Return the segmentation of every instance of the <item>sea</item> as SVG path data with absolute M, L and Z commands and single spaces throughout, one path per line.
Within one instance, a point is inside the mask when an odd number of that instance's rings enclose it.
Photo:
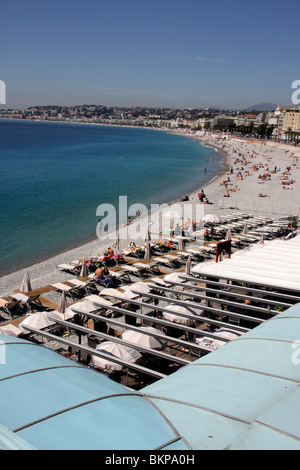
M 149 208 L 154 204 L 161 204 L 175 200 L 212 180 L 222 167 L 222 154 L 188 137 L 160 130 L 72 123 L 11 120 L 0 120 L 0 169 L 1 173 L 0 198 L 0 237 L 1 241 L 0 260 L 0 276 L 34 264 L 96 238 L 96 230 L 99 217 L 97 213 L 98 207 L 104 204 L 119 205 L 119 196 L 127 196 L 128 205 L 139 203 Z

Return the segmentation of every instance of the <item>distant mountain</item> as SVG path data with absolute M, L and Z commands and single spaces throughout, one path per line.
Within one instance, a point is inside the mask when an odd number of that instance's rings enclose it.
M 272 103 L 261 103 L 249 107 L 244 110 L 247 111 L 272 111 L 276 109 L 277 105 Z

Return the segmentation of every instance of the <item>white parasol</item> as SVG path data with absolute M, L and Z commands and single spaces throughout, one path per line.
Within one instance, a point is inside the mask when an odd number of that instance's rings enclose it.
M 186 263 L 185 269 L 185 273 L 189 275 L 190 273 L 191 275 L 191 266 L 192 268 L 191 259 L 191 255 L 189 255 Z
M 73 318 L 76 313 L 73 309 L 76 309 L 87 312 L 93 312 L 98 309 L 97 308 L 93 302 L 89 300 L 85 300 L 83 301 L 79 301 L 71 305 L 70 307 L 66 308 L 66 309 L 63 315 L 64 319 L 67 320 L 71 318 Z M 99 300 L 100 302 L 100 297 Z
M 65 313 L 65 311 L 67 308 L 67 302 L 65 290 L 64 292 L 63 290 L 60 301 L 58 305 L 57 311 L 60 313 Z
M 213 214 L 208 214 L 206 215 L 205 215 L 203 219 L 205 221 L 203 222 L 212 223 L 217 223 L 221 222 L 221 220 L 217 215 Z
M 122 334 L 122 339 L 135 344 L 149 348 L 158 350 L 162 349 L 165 345 L 166 341 L 160 338 L 155 337 L 148 334 L 143 333 L 142 331 L 164 335 L 162 331 L 152 327 L 139 327 L 141 331 L 127 330 Z
M 163 317 L 167 320 L 177 323 L 181 324 L 190 325 L 194 323 L 196 319 L 190 318 L 183 316 L 179 315 L 182 313 L 187 315 L 191 315 L 200 316 L 203 312 L 203 310 L 197 309 L 197 310 L 185 307 L 180 305 L 175 304 L 171 304 L 165 308 L 169 311 L 167 312 L 163 311 Z
M 80 274 L 80 277 L 84 277 L 82 278 L 88 277 L 88 270 L 87 268 L 85 259 L 83 259 L 83 262 Z
M 167 282 L 171 283 L 174 282 L 184 282 L 184 279 L 180 278 L 178 274 L 175 272 L 168 274 L 165 276 L 164 277 L 164 281 Z
M 124 366 L 115 362 L 109 361 L 109 356 L 113 357 L 118 358 L 124 361 L 134 363 L 138 362 L 142 357 L 140 353 L 134 349 L 111 341 L 105 341 L 96 347 L 97 351 L 106 353 L 108 356 L 107 358 L 103 358 L 93 355 L 92 358 L 92 363 L 101 369 L 105 369 L 110 372 L 117 371 L 121 371 Z
M 248 233 L 248 228 L 247 223 L 246 221 L 242 234 L 245 235 Z
M 151 251 L 150 244 L 151 243 L 147 242 L 146 247 L 144 258 L 145 259 L 150 259 L 151 257 Z
M 27 315 L 23 321 L 19 324 L 19 327 L 22 332 L 26 332 L 30 331 L 24 328 L 25 324 L 27 326 L 31 326 L 34 328 L 38 329 L 42 329 L 55 324 L 55 321 L 49 319 L 49 315 L 51 315 L 51 312 L 38 312 L 40 313 L 35 313 Z
M 22 292 L 27 292 L 32 291 L 32 288 L 30 279 L 28 271 L 26 270 L 24 275 L 20 290 Z
M 232 238 L 231 228 L 229 226 L 229 228 L 226 235 L 226 240 L 231 240 Z
M 133 291 L 136 291 L 140 293 L 141 296 L 144 293 L 149 293 L 151 290 L 147 283 L 141 282 L 137 282 L 125 287 L 124 296 L 124 297 L 128 299 L 132 299 L 140 296 L 139 295 L 139 294 L 134 293 Z

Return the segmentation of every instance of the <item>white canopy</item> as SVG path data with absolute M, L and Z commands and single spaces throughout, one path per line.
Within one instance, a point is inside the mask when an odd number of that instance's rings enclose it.
M 247 282 L 261 284 L 278 288 L 284 288 L 297 291 L 300 291 L 300 281 L 299 264 L 300 258 L 299 254 L 300 242 L 299 234 L 295 239 L 275 241 L 268 244 L 254 246 L 249 250 L 243 250 L 232 255 L 231 259 L 226 259 L 218 263 L 212 262 L 198 264 L 192 268 L 192 274 L 200 274 L 204 276 L 213 276 Z

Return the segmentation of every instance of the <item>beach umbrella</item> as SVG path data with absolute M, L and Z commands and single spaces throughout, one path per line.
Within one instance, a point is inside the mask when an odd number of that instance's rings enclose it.
M 116 371 L 120 371 L 123 369 L 123 365 L 110 361 L 108 357 L 114 357 L 122 360 L 127 362 L 136 363 L 142 358 L 141 354 L 136 350 L 132 348 L 116 343 L 112 341 L 105 341 L 97 346 L 96 348 L 99 352 L 103 352 L 107 354 L 107 358 L 103 358 L 93 355 L 92 358 L 92 363 L 99 368 L 108 370 L 110 372 Z
M 203 229 L 196 231 L 192 232 L 192 235 L 197 238 L 197 237 L 202 238 L 203 238 L 204 234 L 204 229 Z
M 226 240 L 231 240 L 232 236 L 231 232 L 231 228 L 229 226 L 229 228 L 226 235 Z
M 64 291 L 63 290 L 60 301 L 58 305 L 57 311 L 60 313 L 65 313 L 65 311 L 67 308 L 66 292 Z
M 0 335 L 16 336 L 17 336 L 13 331 L 9 329 L 4 327 L 0 327 Z
M 158 350 L 162 349 L 166 344 L 166 340 L 152 336 L 149 334 L 142 333 L 144 332 L 153 333 L 151 334 L 157 333 L 161 335 L 165 334 L 161 331 L 152 327 L 141 327 L 138 329 L 142 331 L 127 330 L 122 333 L 122 339 L 131 343 L 145 347 L 153 349 Z
M 140 295 L 147 293 L 149 293 L 151 290 L 147 283 L 143 282 L 138 282 L 131 284 L 132 285 L 126 287 L 124 293 L 124 297 L 128 299 L 132 299 L 137 297 Z M 140 293 L 141 294 L 137 294 L 133 292 L 136 291 Z
M 148 226 L 145 237 L 145 241 L 151 241 L 151 236 L 149 226 Z
M 180 278 L 178 274 L 179 273 L 174 272 L 169 274 L 168 273 L 165 277 L 164 275 L 164 281 L 167 282 L 171 283 L 174 282 L 184 282 L 184 279 Z
M 93 312 L 98 309 L 97 308 L 93 302 L 89 300 L 85 300 L 83 301 L 79 301 L 73 304 L 69 307 L 65 309 L 62 316 L 64 320 L 69 320 L 67 319 L 73 318 L 76 313 L 73 309 L 76 309 L 87 312 Z
M 26 270 L 24 275 L 20 290 L 22 291 L 20 292 L 27 292 L 32 291 L 32 288 L 30 279 L 28 271 Z
M 19 324 L 19 328 L 24 332 L 28 332 L 29 331 L 22 327 L 26 326 L 31 326 L 34 328 L 38 329 L 42 329 L 55 324 L 55 321 L 49 319 L 49 315 L 51 315 L 51 312 L 41 312 L 39 313 L 35 313 L 27 315 L 23 321 Z
M 245 222 L 245 224 L 242 234 L 245 235 L 248 233 L 248 229 L 247 222 Z
M 119 232 L 117 232 L 116 238 L 114 244 L 113 243 L 113 248 L 118 249 L 116 250 L 120 250 L 120 239 Z
M 209 223 L 217 223 L 221 222 L 221 220 L 217 215 L 213 214 L 208 214 L 204 216 L 203 221 Z
M 179 305 L 175 304 L 171 304 L 165 308 L 169 311 L 164 311 L 163 313 L 163 317 L 167 320 L 180 324 L 188 325 L 192 325 L 195 321 L 197 319 L 190 318 L 183 316 L 180 315 L 181 313 L 191 315 L 195 315 L 195 317 L 202 314 L 204 310 L 197 309 L 197 312 L 196 310 Z
M 102 229 L 102 223 L 100 218 L 99 221 L 96 231 L 98 237 L 100 240 Z
M 241 333 L 231 330 L 223 328 L 220 328 L 220 329 L 213 332 L 215 336 L 220 336 L 220 340 L 204 336 L 204 337 L 195 336 L 195 342 L 198 344 L 211 350 L 214 350 L 219 348 L 225 345 L 230 341 L 237 339 L 241 334 Z M 221 341 L 223 337 L 226 341 Z
M 191 255 L 189 255 L 186 263 L 185 269 L 185 273 L 187 274 L 191 274 Z
M 178 250 L 184 250 L 184 241 L 182 236 L 181 236 L 178 241 Z
M 145 256 L 144 254 L 144 259 L 149 259 L 151 258 L 151 254 L 150 243 L 147 243 L 146 245 Z
M 84 257 L 83 262 L 80 274 L 81 277 L 87 277 L 88 275 L 88 270 L 86 264 L 85 258 Z

